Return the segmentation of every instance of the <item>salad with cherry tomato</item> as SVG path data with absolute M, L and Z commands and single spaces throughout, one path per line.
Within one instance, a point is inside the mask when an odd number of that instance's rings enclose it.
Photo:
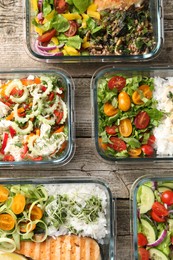
M 136 204 L 136 210 L 134 218 L 135 220 L 135 225 L 134 229 L 136 232 L 134 235 L 137 242 L 136 248 L 137 254 L 135 259 L 148 260 L 150 259 L 155 260 L 161 259 L 162 260 L 169 260 L 173 259 L 173 181 L 167 180 L 162 181 L 161 180 L 157 181 L 156 180 L 145 182 L 139 186 L 136 193 L 136 197 L 134 201 Z
M 1 110 L 0 115 L 0 161 L 39 161 L 56 159 L 64 153 L 68 143 L 68 130 L 66 121 L 68 112 L 65 99 L 66 87 L 59 76 L 55 75 L 43 75 L 39 76 L 31 75 L 25 78 L 14 78 L 16 79 L 2 81 L 0 85 L 0 106 Z
M 98 114 L 97 116 L 98 124 L 96 124 L 96 133 L 98 133 L 98 138 L 97 147 L 101 154 L 108 156 L 109 158 L 120 157 L 147 157 L 153 156 L 155 152 L 154 148 L 155 138 L 153 134 L 153 129 L 158 126 L 164 116 L 164 111 L 157 110 L 157 101 L 153 98 L 154 84 L 154 78 L 141 76 L 128 77 L 120 74 L 111 75 L 105 74 L 97 82 L 97 90 Z

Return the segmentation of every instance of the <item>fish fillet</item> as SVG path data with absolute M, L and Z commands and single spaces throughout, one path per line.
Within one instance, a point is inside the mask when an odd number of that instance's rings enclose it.
M 29 257 L 33 260 L 101 260 L 100 249 L 98 243 L 94 240 L 90 238 L 86 237 L 81 237 L 74 235 L 63 235 L 65 236 L 61 236 L 54 238 L 49 238 L 45 241 L 41 243 L 35 242 L 25 241 L 21 241 L 21 246 L 20 250 L 17 250 L 16 253 L 21 254 L 27 257 Z
M 136 4 L 134 5 L 138 5 L 142 4 L 143 0 L 94 0 L 94 3 L 97 5 L 98 9 L 98 10 L 111 9 L 128 9 L 131 5 Z

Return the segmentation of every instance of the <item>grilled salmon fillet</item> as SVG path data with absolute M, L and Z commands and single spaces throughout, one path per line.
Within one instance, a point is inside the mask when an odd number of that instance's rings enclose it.
M 94 3 L 97 5 L 98 9 L 98 10 L 111 9 L 128 9 L 131 5 L 135 4 L 139 4 L 139 5 L 144 1 L 142 0 L 94 0 Z
M 49 238 L 45 241 L 41 243 L 36 242 L 22 241 L 20 250 L 17 250 L 16 253 L 21 254 L 27 257 L 29 257 L 33 260 L 101 260 L 100 248 L 99 247 L 98 243 L 94 240 L 90 238 L 86 237 L 81 237 L 74 235 L 65 235 L 54 238 Z

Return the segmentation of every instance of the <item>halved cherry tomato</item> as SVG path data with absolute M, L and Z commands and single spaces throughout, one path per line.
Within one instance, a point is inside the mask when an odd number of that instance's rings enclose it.
M 126 83 L 126 79 L 123 77 L 119 76 L 115 76 L 111 78 L 108 82 L 108 87 L 110 90 L 117 89 L 119 92 L 125 87 Z
M 110 147 L 114 149 L 115 151 L 120 152 L 127 149 L 126 143 L 124 141 L 117 137 L 110 137 L 110 142 L 111 140 L 112 144 Z
M 142 247 L 139 247 L 138 250 L 138 255 L 139 253 L 138 260 L 149 260 L 149 251 Z
M 64 33 L 67 37 L 71 37 L 75 35 L 77 31 L 78 27 L 77 23 L 74 21 L 69 21 L 70 28 Z
M 148 140 L 147 144 L 152 146 L 155 142 L 156 139 L 154 135 L 150 135 L 149 139 Z
M 59 14 L 63 13 L 68 10 L 68 3 L 64 0 L 54 0 L 54 5 L 55 9 Z
M 143 145 L 142 144 L 141 148 L 144 154 L 149 156 L 153 155 L 154 151 L 154 148 L 151 146 L 147 144 Z
M 173 191 L 169 190 L 165 191 L 161 194 L 161 200 L 164 204 L 165 203 L 170 206 L 171 205 L 173 204 Z
M 26 202 L 25 197 L 24 195 L 19 193 L 20 194 L 16 194 L 13 198 L 13 199 L 12 203 L 11 208 L 14 214 L 18 214 L 22 213 L 25 207 Z
M 111 103 L 108 102 L 104 104 L 104 113 L 108 116 L 113 116 L 117 114 L 118 113 L 118 109 L 114 107 Z
M 108 149 L 107 148 L 107 143 L 103 143 L 103 141 L 101 137 L 99 139 L 98 137 L 98 142 L 100 147 L 104 150 Z
M 137 129 L 144 129 L 149 125 L 150 119 L 150 118 L 146 111 L 140 111 L 136 116 L 134 120 L 134 123 Z
M 19 226 L 20 228 L 20 232 L 24 233 L 33 231 L 36 227 L 36 224 L 32 222 L 26 221 L 28 222 L 21 221 Z
M 42 218 L 43 214 L 43 212 L 41 208 L 36 205 L 35 204 L 32 208 L 31 213 L 31 219 L 32 221 L 36 220 L 40 220 Z
M 111 135 L 115 135 L 117 132 L 117 126 L 113 125 L 115 126 L 106 126 L 105 129 L 107 134 Z
M 119 93 L 118 98 L 118 105 L 119 109 L 123 111 L 127 111 L 129 110 L 131 105 L 131 101 L 129 95 L 125 92 L 123 91 Z
M 63 111 L 61 111 L 55 110 L 54 113 L 57 118 L 56 121 L 57 125 L 58 124 L 60 123 L 63 117 Z
M 144 103 L 142 100 L 142 98 L 143 96 L 148 99 L 151 99 L 152 97 L 152 91 L 151 91 L 149 86 L 147 85 L 141 85 L 132 95 L 132 100 L 134 104 L 140 105 Z
M 10 214 L 2 213 L 4 214 L 0 214 L 0 229 L 7 231 L 12 230 L 14 228 L 15 224 L 15 220 Z
M 138 245 L 139 247 L 144 246 L 146 246 L 148 243 L 147 237 L 142 233 L 138 233 L 137 235 L 138 239 Z
M 157 201 L 155 202 L 154 202 L 152 206 L 152 210 L 159 216 L 168 216 L 169 212 L 168 211 L 164 206 L 163 204 Z
M 132 157 L 138 157 L 141 153 L 142 152 L 141 148 L 133 148 L 135 149 L 130 149 L 128 152 L 128 154 Z
M 161 216 L 158 216 L 152 209 L 151 211 L 151 215 L 152 219 L 156 221 L 156 222 L 163 223 L 165 222 L 165 217 Z
M 0 203 L 3 202 L 4 202 L 8 199 L 9 191 L 5 186 L 1 185 L 0 186 Z
M 128 118 L 124 119 L 123 118 L 120 122 L 119 129 L 120 134 L 125 137 L 127 137 L 131 135 L 132 131 L 132 124 L 130 119 Z
M 55 36 L 57 31 L 54 29 L 52 29 L 48 31 L 38 37 L 38 41 L 39 41 L 43 43 L 45 42 L 49 42 L 51 39 L 51 38 Z

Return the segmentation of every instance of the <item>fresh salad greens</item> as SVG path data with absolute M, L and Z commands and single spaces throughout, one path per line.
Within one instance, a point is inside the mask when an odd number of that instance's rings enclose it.
M 68 141 L 68 131 L 66 122 L 68 110 L 65 101 L 66 86 L 60 77 L 53 75 L 47 75 L 37 76 L 31 75 L 26 78 L 18 78 L 2 82 L 0 86 L 0 105 L 1 109 L 0 116 L 0 160 L 4 161 L 39 160 L 48 160 L 59 157 L 64 152 Z
M 153 97 L 154 83 L 154 78 L 145 76 L 136 76 L 130 77 L 119 74 L 106 74 L 97 80 L 96 86 L 97 86 L 96 98 L 97 102 L 97 116 L 95 125 L 97 134 L 98 134 L 96 142 L 97 148 L 101 154 L 110 158 L 121 157 L 125 157 L 152 156 L 155 152 L 153 147 L 155 140 L 153 133 L 153 129 L 158 126 L 164 115 L 164 111 L 159 111 L 156 107 L 156 102 Z
M 33 50 L 38 54 L 45 56 L 58 56 L 103 55 L 136 55 L 150 52 L 154 47 L 156 43 L 155 43 L 149 8 L 149 1 L 145 1 L 140 7 L 131 6 L 128 10 L 119 10 L 114 8 L 98 11 L 100 6 L 97 6 L 93 0 L 30 0 L 32 14 L 33 14 L 32 24 L 34 28 L 35 36 Z
M 173 256 L 173 249 L 172 245 L 173 241 L 173 181 L 167 180 L 166 179 L 163 181 L 157 181 L 155 180 L 147 182 L 140 186 L 137 191 L 136 204 L 137 202 L 137 210 L 135 219 L 137 220 L 137 234 L 134 235 L 137 237 L 138 253 L 138 259 L 142 259 L 139 257 L 144 257 L 145 260 L 153 259 L 154 260 L 160 259 L 165 260 L 171 260 Z
M 64 184 L 59 185 L 55 184 L 40 184 L 36 185 L 32 184 L 5 184 L 0 186 L 0 251 L 9 252 L 13 252 L 17 249 L 20 250 L 20 241 L 27 240 L 40 243 L 44 241 L 49 237 L 54 236 L 54 237 L 66 234 L 74 234 L 84 236 L 89 236 L 98 240 L 104 238 L 107 233 L 107 229 L 106 211 L 105 209 L 107 204 L 105 191 L 95 185 L 87 185 L 72 184 L 74 185 Z M 100 228 L 101 224 L 103 225 L 101 231 Z

